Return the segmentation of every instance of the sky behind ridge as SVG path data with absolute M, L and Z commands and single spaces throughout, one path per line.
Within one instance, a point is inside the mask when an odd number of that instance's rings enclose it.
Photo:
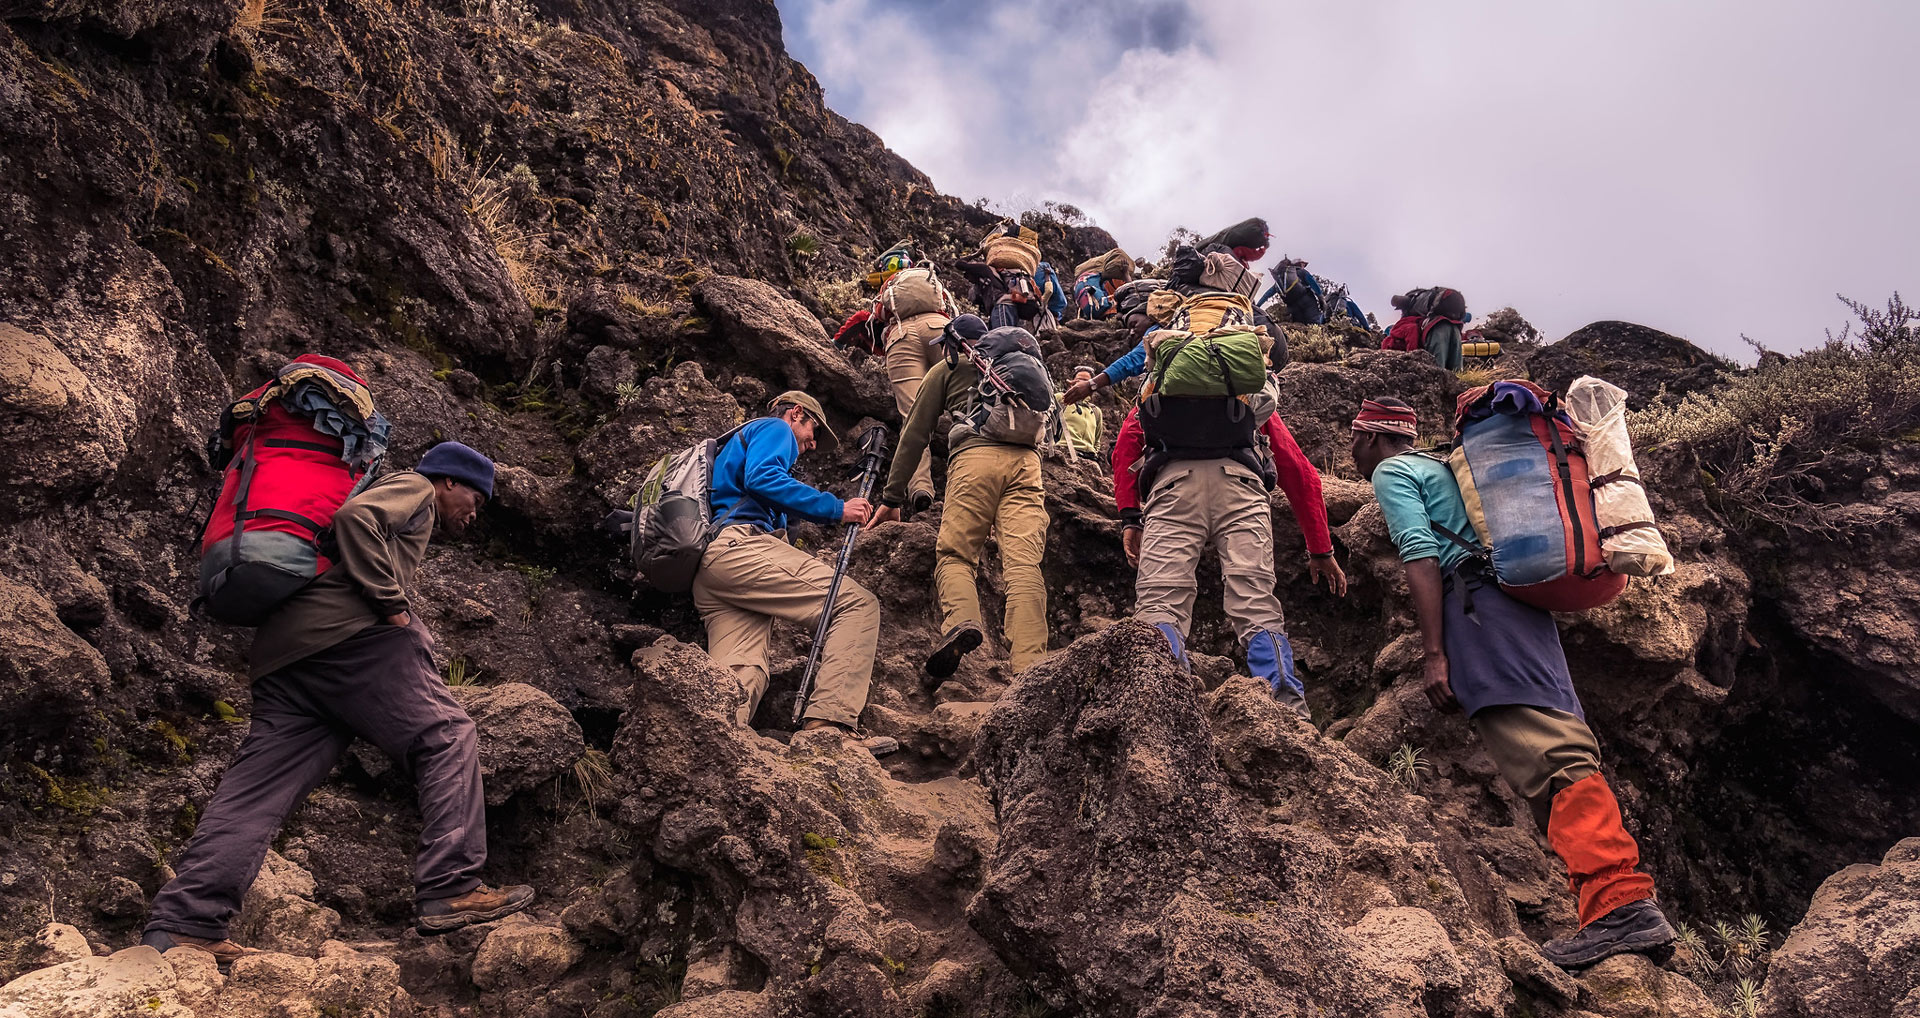
M 1390 320 L 1389 295 L 1432 283 L 1459 287 L 1479 314 L 1511 303 L 1554 339 L 1594 319 L 1623 318 L 1682 335 L 1717 352 L 1751 360 L 1742 333 L 1778 350 L 1807 347 L 1848 317 L 1835 292 L 1878 304 L 1899 287 L 1920 297 L 1920 73 L 1908 50 L 1920 33 L 1920 2 L 1841 0 L 1825 3 L 1621 0 L 1598 4 L 1393 0 L 1328 4 L 1243 0 L 778 0 L 789 50 L 822 81 L 830 107 L 873 130 L 948 193 L 1018 209 L 1051 199 L 1080 207 L 1136 255 L 1154 256 L 1175 226 L 1206 233 L 1254 214 L 1269 219 L 1277 256 L 1305 257 L 1316 272 L 1351 285 L 1364 308 Z

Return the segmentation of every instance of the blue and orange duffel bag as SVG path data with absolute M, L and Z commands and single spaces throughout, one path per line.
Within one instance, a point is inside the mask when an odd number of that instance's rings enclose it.
M 1628 577 L 1611 571 L 1601 550 L 1587 463 L 1576 429 L 1554 395 L 1524 380 L 1502 380 L 1464 392 L 1456 403 L 1455 444 L 1448 457 L 1478 539 L 1477 544 L 1434 523 L 1433 527 L 1443 536 L 1490 560 L 1494 577 L 1507 594 L 1548 611 L 1572 612 L 1600 607 L 1622 593 Z

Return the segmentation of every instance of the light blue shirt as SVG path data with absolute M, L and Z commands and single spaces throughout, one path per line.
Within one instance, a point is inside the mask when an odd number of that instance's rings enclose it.
M 1450 573 L 1470 553 L 1429 526 L 1434 521 L 1473 542 L 1477 540 L 1456 480 L 1448 465 L 1421 453 L 1409 452 L 1388 458 L 1375 469 L 1371 481 L 1391 538 L 1405 563 L 1425 558 L 1437 558 L 1443 574 Z

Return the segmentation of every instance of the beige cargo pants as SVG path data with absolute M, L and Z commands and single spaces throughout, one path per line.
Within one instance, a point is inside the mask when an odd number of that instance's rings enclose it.
M 1282 606 L 1274 591 L 1276 579 L 1269 497 L 1261 478 L 1244 464 L 1228 459 L 1177 461 L 1162 469 L 1144 503 L 1144 527 L 1136 583 L 1135 618 L 1151 625 L 1171 623 L 1184 639 L 1189 635 L 1199 561 L 1209 545 L 1217 549 L 1223 576 L 1225 611 L 1243 646 L 1258 632 L 1284 633 Z
M 892 325 L 884 332 L 886 367 L 903 423 L 909 414 L 927 372 L 942 354 L 931 342 L 940 336 L 948 319 L 943 315 L 929 312 Z M 933 456 L 930 447 L 922 456 L 909 483 L 909 498 L 923 494 L 930 498 L 935 494 L 932 473 Z
M 1529 705 L 1511 704 L 1482 708 L 1469 721 L 1495 765 L 1514 792 L 1527 802 L 1543 832 L 1547 831 L 1552 799 L 1561 790 L 1600 771 L 1599 749 L 1594 734 L 1582 719 L 1565 711 Z
M 794 547 L 782 539 L 748 524 L 724 527 L 708 548 L 691 590 L 708 633 L 708 653 L 715 663 L 733 674 L 743 694 L 736 716 L 740 724 L 747 725 L 769 685 L 768 647 L 775 618 L 810 626 L 817 624 L 834 569 Z M 826 635 L 817 676 L 804 716 L 854 727 L 867 702 L 881 612 L 874 596 L 851 578 L 843 578 Z
M 1006 589 L 1003 628 L 1009 647 L 1012 666 L 1017 672 L 1042 659 L 1048 650 L 1047 595 L 1042 569 L 1048 519 L 1045 508 L 1040 455 L 1034 448 L 990 443 L 964 447 L 949 460 L 946 496 L 937 544 L 934 578 L 944 631 L 965 623 L 983 626 L 976 579 L 980 553 L 990 532 L 997 537 Z

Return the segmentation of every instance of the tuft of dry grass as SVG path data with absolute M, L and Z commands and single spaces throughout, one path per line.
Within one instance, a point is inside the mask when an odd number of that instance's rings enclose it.
M 288 0 L 244 0 L 232 26 L 236 31 L 249 36 L 291 36 L 293 21 L 289 16 L 291 4 Z

